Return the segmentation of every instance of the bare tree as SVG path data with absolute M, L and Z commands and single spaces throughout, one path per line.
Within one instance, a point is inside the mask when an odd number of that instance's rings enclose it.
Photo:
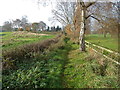
M 53 20 L 57 20 L 59 22 L 64 26 L 65 26 L 69 24 L 73 24 L 73 19 L 75 8 L 76 2 L 67 2 L 67 0 L 61 0 L 63 1 L 58 0 L 60 1 L 56 2 L 57 3 L 56 7 L 57 8 L 52 11 L 52 12 L 54 16 L 53 15 Z
M 18 28 L 16 29 L 21 28 L 21 20 L 19 19 L 15 19 L 17 20 L 13 20 L 13 28 Z
M 5 31 L 12 31 L 12 22 L 8 21 L 5 21 L 3 27 L 2 25 L 2 30 Z
M 85 48 L 86 50 L 85 45 L 85 33 L 87 26 L 86 28 L 87 20 L 90 18 L 92 18 L 98 21 L 101 25 L 101 27 L 105 27 L 103 26 L 105 23 L 105 21 L 109 18 L 106 16 L 112 17 L 110 16 L 112 12 L 113 14 L 113 11 L 108 13 L 104 12 L 104 10 L 109 11 L 111 11 L 112 4 L 111 2 L 107 4 L 105 2 L 104 6 L 103 3 L 101 6 L 98 2 L 97 4 L 97 0 L 95 0 L 92 2 L 89 1 L 91 0 L 76 0 L 78 1 L 73 4 L 72 2 L 66 2 L 66 0 L 61 0 L 64 2 L 59 2 L 58 1 L 56 10 L 53 10 L 54 17 L 53 18 L 61 23 L 65 26 L 71 24 L 73 25 L 76 30 L 76 27 L 74 26 L 76 22 L 78 24 L 75 26 L 80 26 L 80 30 L 79 30 L 80 32 L 79 37 L 80 47 L 80 51 L 86 51 Z M 74 18 L 74 16 L 81 18 L 79 19 L 73 20 Z M 78 8 L 81 10 L 76 10 Z M 114 14 L 113 15 L 114 17 Z
M 26 26 L 28 25 L 28 21 L 27 16 L 22 16 L 21 23 L 22 24 L 20 24 L 23 29 L 25 30 Z
M 87 11 L 88 13 L 88 8 L 94 4 L 96 3 L 94 2 L 87 2 L 85 3 L 84 1 L 80 0 L 76 2 L 79 3 L 76 5 L 80 6 L 81 11 L 81 15 L 77 14 L 81 17 L 81 22 L 80 35 L 79 40 L 80 38 L 80 51 L 85 51 L 85 35 L 86 25 L 86 21 L 89 17 L 93 17 L 94 19 L 94 17 L 90 15 L 86 15 L 88 14 Z M 78 11 L 78 13 L 79 13 L 79 12 Z
M 99 18 L 99 27 L 102 32 L 103 32 L 105 38 L 107 33 L 108 33 L 112 34 L 110 28 L 109 27 L 111 27 L 111 28 L 114 27 L 115 29 L 114 24 L 110 24 L 112 23 L 111 19 L 113 19 L 114 22 L 116 19 L 116 22 L 119 20 L 118 17 L 117 9 L 115 5 L 115 3 L 111 2 L 101 2 L 103 3 L 97 2 L 99 3 L 95 3 L 94 5 L 89 8 L 89 9 L 92 13 L 91 16 L 95 15 L 93 16 L 96 17 L 98 20 Z
M 81 11 L 81 15 L 79 15 L 81 18 L 81 24 L 80 35 L 79 40 L 80 38 L 80 49 L 81 51 L 85 51 L 85 32 L 87 27 L 86 26 L 87 23 L 86 23 L 89 18 L 92 18 L 98 21 L 101 25 L 101 27 L 105 27 L 105 25 L 107 28 L 107 25 L 106 25 L 105 24 L 108 18 L 112 17 L 115 18 L 115 13 L 112 8 L 112 4 L 114 3 L 110 2 L 105 3 L 107 2 L 102 3 L 96 2 L 98 1 L 90 2 L 86 2 L 82 0 L 78 0 L 80 1 L 77 1 L 81 8 L 80 7 Z M 105 33 L 106 35 L 106 30 Z M 111 11 L 112 9 L 112 13 Z

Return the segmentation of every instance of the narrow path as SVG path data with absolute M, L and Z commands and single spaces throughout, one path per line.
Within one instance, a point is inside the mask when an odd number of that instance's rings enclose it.
M 71 55 L 74 50 L 71 43 L 67 43 L 66 46 L 65 50 L 67 50 L 67 53 L 66 53 L 63 65 L 62 70 L 62 76 L 61 74 L 62 82 L 62 87 L 64 88 L 68 88 L 69 86 L 67 85 L 69 85 L 67 81 L 66 75 L 65 71 L 69 68 L 67 67 L 70 63 L 69 64 L 70 56 L 73 56 Z
M 67 82 L 66 81 L 64 72 L 66 67 L 66 66 L 69 62 L 68 56 L 70 51 L 72 50 L 70 48 L 69 50 L 66 54 L 66 57 L 63 64 L 62 71 L 62 76 L 61 74 L 62 82 L 62 86 L 64 89 L 67 85 Z
M 75 86 L 72 87 L 70 84 L 69 79 L 70 81 L 69 77 L 68 77 L 71 72 L 71 71 L 67 69 L 70 69 L 72 66 L 69 67 L 70 63 L 70 57 L 72 53 L 73 52 L 75 51 L 71 50 L 68 52 L 68 53 L 66 61 L 63 67 L 62 81 L 63 88 L 73 88 Z M 66 72 L 67 70 L 67 74 Z M 73 74 L 74 74 L 74 73 L 73 72 Z

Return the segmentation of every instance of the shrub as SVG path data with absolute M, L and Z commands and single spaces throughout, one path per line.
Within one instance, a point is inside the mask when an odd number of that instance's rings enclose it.
M 18 31 L 23 31 L 23 29 L 22 28 L 18 28 Z
M 34 55 L 33 53 L 39 53 L 39 54 L 44 52 L 44 50 L 49 48 L 50 46 L 51 45 L 57 43 L 59 41 L 59 37 L 55 37 L 57 38 L 51 39 L 45 40 L 45 41 L 32 44 L 29 44 L 21 46 L 18 48 L 12 49 L 14 50 L 9 50 L 3 51 L 2 55 L 3 55 L 4 60 L 3 61 L 3 66 L 4 70 L 6 66 L 9 67 L 6 65 L 8 65 L 6 61 L 7 59 L 7 61 L 12 62 L 14 59 L 14 64 L 18 62 L 20 62 L 24 59 L 27 58 L 28 59 L 35 56 Z
M 70 39 L 71 38 L 65 37 L 64 40 L 65 43 L 67 43 Z

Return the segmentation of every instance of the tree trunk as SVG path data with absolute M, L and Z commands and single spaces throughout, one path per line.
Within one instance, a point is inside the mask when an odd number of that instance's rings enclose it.
M 104 38 L 106 38 L 106 33 L 104 33 Z
M 85 51 L 85 8 L 82 8 L 81 15 L 81 24 L 80 35 L 79 40 L 80 38 L 80 51 Z
M 107 36 L 107 32 L 105 30 L 104 34 L 104 38 L 108 37 Z

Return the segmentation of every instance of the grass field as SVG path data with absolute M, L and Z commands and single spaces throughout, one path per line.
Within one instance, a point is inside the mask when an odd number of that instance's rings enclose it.
M 21 31 L 19 32 L 1 32 L 0 34 L 2 37 L 2 41 L 0 42 L 2 46 L 2 49 L 5 50 L 14 48 L 18 46 L 20 46 L 26 44 L 35 43 L 33 42 L 41 41 L 47 39 L 49 39 L 55 37 L 55 35 L 47 34 L 39 34 L 27 32 Z
M 116 64 L 106 59 L 102 56 L 97 54 L 92 50 L 87 48 L 87 52 L 80 52 L 78 43 L 77 45 L 67 37 L 63 35 L 64 36 L 54 38 L 54 41 L 53 39 L 49 40 L 46 40 L 55 37 L 55 35 L 51 35 L 50 33 L 41 33 L 35 34 L 37 33 L 17 32 L 4 32 L 0 34 L 2 34 L 3 40 L 1 43 L 5 43 L 1 46 L 3 46 L 3 51 L 9 50 L 8 51 L 10 52 L 4 52 L 3 55 L 5 58 L 3 61 L 3 69 L 2 82 L 3 88 L 118 88 L 119 86 L 117 80 L 118 82 L 118 69 Z M 90 35 L 86 37 L 86 40 L 92 43 L 98 44 L 98 45 L 115 50 L 117 49 L 116 44 L 111 42 L 115 42 L 115 39 L 112 39 L 109 35 L 108 37 L 104 39 L 105 38 L 101 35 Z M 27 45 L 24 44 L 29 44 L 29 48 Z M 15 47 L 18 49 L 13 49 Z M 109 42 L 110 43 L 105 43 L 105 42 Z M 23 46 L 24 47 L 19 47 L 19 46 Z M 112 44 L 111 46 L 108 44 Z M 44 40 L 46 41 L 41 41 Z
M 93 43 L 97 45 L 99 45 L 106 48 L 110 49 L 114 51 L 118 51 L 118 39 L 116 38 L 111 38 L 110 34 L 109 36 L 108 34 L 106 38 L 102 35 L 98 34 L 100 35 L 96 34 L 90 34 L 92 35 L 87 35 L 86 37 L 86 41 Z
M 29 61 L 29 63 L 27 59 L 23 60 L 23 62 L 17 64 L 17 70 L 10 70 L 6 72 L 3 72 L 3 87 L 6 88 L 17 88 L 15 87 L 24 88 L 22 87 L 31 88 L 112 88 L 110 87 L 114 88 L 119 87 L 117 81 L 118 77 L 116 73 L 117 71 L 116 66 L 112 63 L 102 58 L 102 56 L 97 55 L 92 52 L 93 51 L 87 50 L 87 52 L 80 52 L 78 48 L 79 46 L 70 42 L 64 43 L 63 40 L 61 44 L 60 42 L 57 46 L 51 45 L 55 48 L 51 50 L 53 51 L 46 50 L 46 55 L 45 53 L 41 54 L 36 54 L 34 58 L 30 58 Z

